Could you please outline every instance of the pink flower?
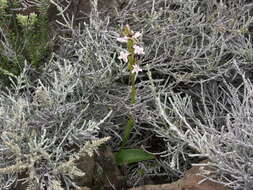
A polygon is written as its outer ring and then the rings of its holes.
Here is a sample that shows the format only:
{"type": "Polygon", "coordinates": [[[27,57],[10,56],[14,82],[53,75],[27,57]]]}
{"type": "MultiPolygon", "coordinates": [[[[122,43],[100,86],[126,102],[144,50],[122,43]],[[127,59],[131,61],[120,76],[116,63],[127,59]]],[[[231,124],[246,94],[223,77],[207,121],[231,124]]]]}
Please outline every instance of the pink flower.
{"type": "Polygon", "coordinates": [[[134,53],[138,55],[144,55],[145,54],[143,48],[137,45],[135,45],[133,46],[134,50],[134,53]]]}
{"type": "Polygon", "coordinates": [[[136,73],[137,76],[139,71],[140,73],[142,70],[136,63],[134,66],[133,64],[133,68],[131,72],[132,73],[136,73]]]}
{"type": "Polygon", "coordinates": [[[117,41],[123,43],[127,43],[129,38],[126,36],[122,37],[117,38],[117,41]]]}
{"type": "Polygon", "coordinates": [[[132,37],[136,39],[141,36],[141,33],[139,31],[135,33],[132,37]]]}
{"type": "Polygon", "coordinates": [[[130,54],[130,53],[125,51],[121,51],[119,57],[118,55],[118,59],[122,59],[124,62],[128,62],[128,57],[130,54]]]}

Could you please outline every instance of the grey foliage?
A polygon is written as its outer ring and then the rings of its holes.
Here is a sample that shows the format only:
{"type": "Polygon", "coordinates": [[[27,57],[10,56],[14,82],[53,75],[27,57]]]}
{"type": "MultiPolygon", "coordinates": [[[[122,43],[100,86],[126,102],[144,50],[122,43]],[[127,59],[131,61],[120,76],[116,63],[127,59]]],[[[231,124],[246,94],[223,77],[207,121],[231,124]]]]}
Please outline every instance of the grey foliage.
{"type": "MultiPolygon", "coordinates": [[[[252,176],[253,156],[252,154],[253,146],[252,135],[253,137],[252,124],[252,82],[245,78],[245,74],[238,70],[238,72],[242,79],[242,84],[238,86],[229,83],[224,80],[224,85],[217,85],[214,92],[211,88],[216,84],[211,85],[203,83],[201,86],[201,96],[199,100],[192,103],[192,96],[185,94],[183,98],[181,93],[177,93],[171,94],[166,97],[168,105],[160,102],[162,94],[157,95],[157,100],[161,114],[165,121],[170,126],[166,127],[158,127],[155,131],[159,134],[169,143],[171,143],[175,132],[178,139],[178,144],[186,142],[186,144],[198,152],[189,154],[183,150],[181,153],[191,156],[200,156],[204,158],[208,158],[209,162],[210,170],[205,170],[200,175],[217,182],[236,189],[252,189],[252,176]],[[173,118],[163,112],[169,108],[173,114],[173,118]],[[198,111],[194,110],[194,107],[197,107],[198,111]]],[[[173,152],[173,147],[168,147],[168,153],[173,152]]]]}
{"type": "Polygon", "coordinates": [[[24,72],[13,81],[13,87],[6,92],[2,92],[0,96],[1,106],[0,126],[1,134],[0,146],[1,156],[1,170],[0,168],[1,177],[5,182],[1,183],[4,189],[9,189],[11,182],[14,183],[18,173],[25,172],[24,179],[28,185],[34,188],[34,185],[41,189],[45,186],[51,186],[50,183],[54,181],[69,188],[75,184],[70,180],[77,176],[85,174],[75,166],[75,162],[83,154],[91,154],[103,141],[96,140],[99,129],[99,125],[105,121],[103,119],[99,122],[85,119],[84,115],[89,105],[85,96],[77,96],[75,89],[80,87],[76,69],[67,62],[61,64],[52,61],[46,69],[52,68],[46,73],[48,81],[38,80],[36,86],[28,81],[27,73],[30,67],[25,67],[24,72]],[[31,92],[31,87],[36,89],[34,93],[31,92]],[[95,143],[87,144],[91,139],[95,143]],[[66,183],[60,182],[62,177],[66,183]]]}
{"type": "MultiPolygon", "coordinates": [[[[169,182],[181,176],[195,158],[208,158],[212,167],[211,177],[207,176],[208,170],[201,174],[235,189],[252,189],[252,132],[251,128],[252,86],[251,82],[252,58],[252,40],[249,30],[252,22],[251,11],[252,4],[245,0],[230,1],[186,0],[130,0],[121,9],[115,10],[114,17],[107,17],[99,12],[96,1],[92,1],[92,9],[88,21],[76,23],[76,18],[68,14],[61,1],[50,1],[57,6],[60,19],[55,22],[53,33],[58,35],[58,44],[48,61],[44,64],[41,72],[37,73],[27,65],[22,74],[16,78],[12,78],[12,88],[6,89],[3,85],[0,97],[0,173],[0,189],[10,189],[16,183],[19,171],[28,171],[26,178],[30,187],[36,183],[41,190],[47,184],[51,189],[60,188],[60,182],[68,188],[75,185],[72,180],[73,176],[82,174],[74,164],[85,148],[88,154],[96,149],[90,141],[98,144],[98,133],[102,136],[111,136],[112,140],[108,143],[116,150],[118,150],[129,114],[134,117],[135,125],[127,146],[133,148],[140,147],[148,149],[154,136],[160,139],[159,144],[150,151],[162,154],[159,159],[126,167],[128,177],[137,185],[142,183],[143,179],[154,176],[167,176],[169,182]],[[125,48],[116,41],[124,24],[129,24],[132,30],[142,32],[141,43],[145,51],[145,56],[139,58],[138,63],[143,70],[137,77],[137,104],[133,105],[130,102],[129,72],[126,64],[118,59],[118,53],[125,48]],[[146,172],[142,176],[140,170],[146,172]]],[[[3,52],[11,61],[15,56],[6,36],[0,28],[2,38],[0,42],[4,48],[3,52]]]]}

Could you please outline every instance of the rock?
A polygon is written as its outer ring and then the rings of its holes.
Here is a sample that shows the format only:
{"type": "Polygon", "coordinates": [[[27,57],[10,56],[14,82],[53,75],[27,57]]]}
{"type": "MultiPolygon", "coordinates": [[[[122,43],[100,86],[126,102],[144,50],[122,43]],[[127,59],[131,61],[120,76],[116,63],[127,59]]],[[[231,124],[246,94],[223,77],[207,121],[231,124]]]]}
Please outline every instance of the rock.
{"type": "Polygon", "coordinates": [[[81,187],[80,190],[92,190],[90,188],[86,187],[81,187]]]}
{"type": "MultiPolygon", "coordinates": [[[[207,180],[204,182],[200,184],[198,184],[199,181],[203,179],[203,177],[197,175],[199,172],[200,174],[200,166],[193,166],[191,169],[186,172],[184,177],[181,179],[175,182],[170,184],[156,185],[147,185],[135,188],[128,189],[131,190],[230,190],[230,189],[220,184],[215,183],[209,180],[207,180]]],[[[205,163],[209,160],[205,160],[200,163],[205,163]]]]}
{"type": "Polygon", "coordinates": [[[75,183],[79,186],[92,188],[90,189],[94,190],[99,189],[99,190],[106,189],[111,189],[112,186],[116,188],[117,189],[122,189],[125,185],[125,180],[123,176],[121,174],[116,163],[114,155],[110,147],[106,146],[101,146],[98,150],[98,154],[93,156],[94,157],[88,157],[90,156],[83,157],[77,161],[77,167],[85,173],[87,174],[85,176],[79,177],[74,178],[75,183]]]}
{"type": "Polygon", "coordinates": [[[94,172],[95,174],[95,169],[96,165],[94,157],[91,157],[87,155],[88,156],[83,156],[78,160],[76,164],[79,169],[85,173],[85,175],[81,177],[75,177],[74,180],[77,185],[82,186],[91,186],[93,182],[94,172]]]}
{"type": "MultiPolygon", "coordinates": [[[[212,182],[213,181],[207,180],[200,184],[197,183],[202,180],[204,177],[198,175],[196,174],[200,173],[200,169],[204,166],[194,166],[189,170],[188,170],[182,180],[183,180],[182,183],[183,188],[191,190],[228,190],[230,189],[220,184],[212,182]]],[[[208,161],[209,160],[205,160],[200,163],[207,163],[208,161]]]]}

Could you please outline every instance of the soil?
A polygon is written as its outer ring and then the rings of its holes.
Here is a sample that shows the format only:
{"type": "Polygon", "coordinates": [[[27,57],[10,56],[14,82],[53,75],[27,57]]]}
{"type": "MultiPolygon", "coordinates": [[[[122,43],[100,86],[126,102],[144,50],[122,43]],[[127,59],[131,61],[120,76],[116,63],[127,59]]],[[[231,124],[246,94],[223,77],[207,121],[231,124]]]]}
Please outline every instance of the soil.
{"type": "MultiPolygon", "coordinates": [[[[103,187],[99,186],[101,187],[98,189],[104,190],[109,189],[114,190],[112,189],[123,190],[231,190],[231,189],[220,184],[213,182],[209,180],[206,180],[199,184],[199,182],[203,180],[205,178],[199,175],[203,169],[209,169],[208,167],[204,166],[193,166],[192,168],[186,171],[183,177],[175,182],[167,184],[151,185],[146,185],[138,187],[130,188],[125,187],[127,186],[122,186],[125,183],[121,183],[121,186],[117,186],[117,183],[116,185],[112,183],[110,185],[112,186],[103,187]]],[[[90,187],[82,187],[81,190],[93,190],[98,188],[90,187]]],[[[209,160],[205,160],[200,163],[202,164],[207,164],[209,160]]],[[[117,171],[114,175],[118,175],[117,171]]]]}

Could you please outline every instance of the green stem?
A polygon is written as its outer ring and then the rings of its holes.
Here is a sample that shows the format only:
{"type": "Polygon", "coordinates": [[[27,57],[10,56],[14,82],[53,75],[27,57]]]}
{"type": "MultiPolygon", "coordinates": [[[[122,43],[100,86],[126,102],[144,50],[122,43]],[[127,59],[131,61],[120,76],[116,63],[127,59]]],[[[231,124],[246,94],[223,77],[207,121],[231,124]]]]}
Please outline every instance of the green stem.
{"type": "Polygon", "coordinates": [[[131,90],[131,104],[136,104],[137,100],[137,95],[135,83],[135,73],[133,73],[133,75],[132,73],[130,77],[131,83],[131,87],[132,85],[131,90]]]}
{"type": "Polygon", "coordinates": [[[125,126],[124,134],[121,146],[122,149],[126,144],[129,139],[130,135],[130,134],[135,124],[133,117],[130,115],[128,120],[127,123],[126,128],[125,126]]]}
{"type": "MultiPolygon", "coordinates": [[[[134,47],[133,49],[134,42],[133,40],[129,40],[127,44],[127,48],[130,55],[128,58],[129,63],[128,64],[128,69],[130,72],[130,76],[129,81],[131,85],[131,91],[130,96],[131,100],[131,104],[136,104],[137,100],[137,93],[135,84],[136,74],[131,72],[133,69],[133,65],[137,64],[137,60],[134,54],[134,47]]],[[[130,135],[130,134],[135,124],[133,116],[130,115],[127,124],[127,126],[125,127],[123,139],[121,147],[122,149],[126,144],[129,139],[130,135]]]]}

